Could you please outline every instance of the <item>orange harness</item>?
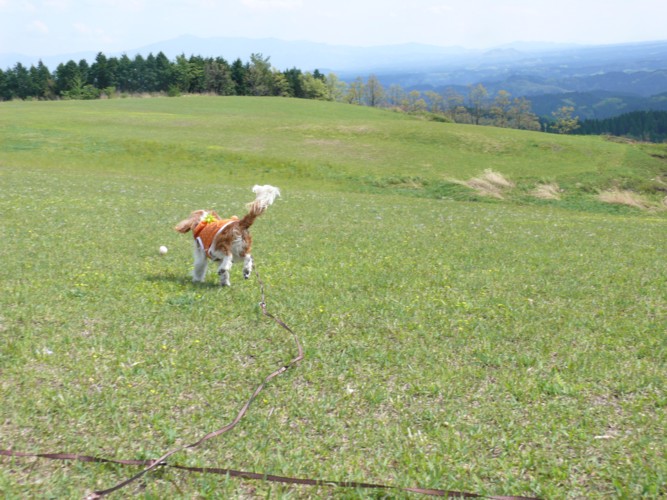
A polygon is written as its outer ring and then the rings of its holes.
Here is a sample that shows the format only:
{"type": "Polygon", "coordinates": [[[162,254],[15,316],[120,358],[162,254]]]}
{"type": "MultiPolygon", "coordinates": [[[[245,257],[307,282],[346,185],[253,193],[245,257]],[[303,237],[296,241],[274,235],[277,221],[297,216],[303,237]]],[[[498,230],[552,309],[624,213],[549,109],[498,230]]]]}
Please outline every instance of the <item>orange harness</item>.
{"type": "Polygon", "coordinates": [[[210,253],[213,242],[218,234],[222,233],[229,225],[239,220],[236,216],[231,217],[233,218],[216,220],[210,222],[202,220],[194,230],[193,233],[195,240],[199,248],[205,251],[208,256],[211,257],[211,253],[210,253]]]}

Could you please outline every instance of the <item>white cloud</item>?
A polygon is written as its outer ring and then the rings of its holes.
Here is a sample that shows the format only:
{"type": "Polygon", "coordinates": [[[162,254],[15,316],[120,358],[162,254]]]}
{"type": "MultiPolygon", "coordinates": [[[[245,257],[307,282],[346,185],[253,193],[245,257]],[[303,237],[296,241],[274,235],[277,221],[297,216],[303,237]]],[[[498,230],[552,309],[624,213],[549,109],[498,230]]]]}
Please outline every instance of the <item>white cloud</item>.
{"type": "Polygon", "coordinates": [[[82,23],[73,23],[73,25],[72,25],[74,29],[78,34],[87,36],[92,35],[93,31],[93,29],[87,25],[86,25],[82,23]]]}
{"type": "Polygon", "coordinates": [[[96,43],[106,44],[113,43],[115,40],[102,29],[92,27],[86,24],[77,22],[72,24],[72,26],[77,34],[84,38],[86,38],[96,43]]]}
{"type": "Polygon", "coordinates": [[[39,20],[35,20],[29,25],[28,29],[32,32],[36,32],[42,34],[48,34],[49,32],[49,27],[43,21],[39,20]]]}

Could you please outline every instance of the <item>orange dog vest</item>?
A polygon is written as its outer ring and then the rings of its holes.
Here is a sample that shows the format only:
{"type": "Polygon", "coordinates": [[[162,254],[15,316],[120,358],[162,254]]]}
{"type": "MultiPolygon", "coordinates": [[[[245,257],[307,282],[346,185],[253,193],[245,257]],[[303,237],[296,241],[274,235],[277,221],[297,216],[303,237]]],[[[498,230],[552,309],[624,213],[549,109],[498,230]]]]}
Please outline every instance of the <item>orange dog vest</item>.
{"type": "Polygon", "coordinates": [[[211,257],[210,251],[215,237],[227,228],[231,224],[239,220],[235,215],[231,219],[223,219],[211,221],[201,221],[194,230],[193,233],[195,240],[201,249],[205,251],[208,256],[211,257]]]}

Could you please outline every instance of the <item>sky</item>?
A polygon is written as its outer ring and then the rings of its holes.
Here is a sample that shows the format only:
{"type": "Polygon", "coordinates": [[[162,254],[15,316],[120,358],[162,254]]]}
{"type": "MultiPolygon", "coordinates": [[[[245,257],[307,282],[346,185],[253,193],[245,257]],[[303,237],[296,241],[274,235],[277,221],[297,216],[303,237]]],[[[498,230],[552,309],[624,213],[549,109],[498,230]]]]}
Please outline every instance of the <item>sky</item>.
{"type": "Polygon", "coordinates": [[[128,51],[183,35],[210,37],[275,38],[286,40],[304,40],[334,45],[373,46],[407,43],[421,43],[449,47],[455,46],[473,49],[491,48],[514,42],[551,42],[601,45],[667,39],[667,0],[349,0],[0,0],[0,53],[10,53],[41,57],[90,51],[110,53],[128,51]]]}

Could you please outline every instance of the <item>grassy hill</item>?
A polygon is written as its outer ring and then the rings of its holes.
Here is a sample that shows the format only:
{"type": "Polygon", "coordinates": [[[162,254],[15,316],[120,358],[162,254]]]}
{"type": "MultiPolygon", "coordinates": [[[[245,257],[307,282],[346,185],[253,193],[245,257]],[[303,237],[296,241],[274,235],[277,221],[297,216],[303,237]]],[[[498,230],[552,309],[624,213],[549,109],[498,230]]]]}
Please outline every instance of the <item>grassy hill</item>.
{"type": "Polygon", "coordinates": [[[107,101],[3,104],[3,158],[6,165],[106,170],[110,172],[131,170],[138,175],[153,174],[158,166],[161,175],[180,175],[186,168],[192,175],[236,180],[255,179],[257,170],[269,177],[296,183],[358,190],[383,188],[424,197],[478,198],[475,193],[452,181],[464,181],[489,169],[499,172],[519,185],[508,197],[531,201],[524,195],[538,182],[557,182],[564,191],[562,206],[577,205],[592,198],[589,194],[614,187],[629,188],[659,196],[666,187],[660,180],[667,170],[663,147],[614,143],[603,139],[560,136],[495,128],[435,123],[397,113],[338,104],[303,100],[191,97],[179,99],[111,100],[107,101]]]}
{"type": "MultiPolygon", "coordinates": [[[[389,112],[336,104],[276,99],[188,98],[169,99],[4,103],[0,107],[0,283],[0,448],[36,453],[58,451],[114,458],[153,458],[228,424],[262,378],[294,356],[293,340],[259,313],[257,283],[243,280],[238,265],[232,271],[232,288],[218,288],[213,271],[204,285],[191,284],[191,239],[170,229],[194,208],[211,207],[226,215],[242,214],[253,183],[278,185],[284,194],[253,226],[255,262],[266,285],[269,309],[287,322],[303,342],[307,356],[298,366],[271,382],[236,429],[193,450],[175,455],[172,463],[232,468],[270,474],[451,489],[498,495],[531,495],[543,497],[660,497],[666,491],[667,319],[667,217],[658,208],[665,147],[437,123],[389,112]],[[647,210],[604,204],[596,192],[615,186],[633,187],[654,204],[647,210]],[[492,198],[460,183],[487,169],[502,173],[515,184],[492,198]],[[564,190],[560,200],[540,201],[529,193],[540,181],[557,183],[564,190]],[[158,246],[167,245],[169,253],[160,257],[158,246]]],[[[9,497],[79,497],[129,477],[137,468],[0,458],[0,490],[9,497]]],[[[374,492],[288,486],[161,469],[123,491],[151,498],[335,497],[366,498],[374,492]]]]}

